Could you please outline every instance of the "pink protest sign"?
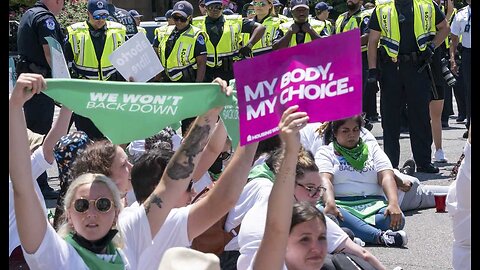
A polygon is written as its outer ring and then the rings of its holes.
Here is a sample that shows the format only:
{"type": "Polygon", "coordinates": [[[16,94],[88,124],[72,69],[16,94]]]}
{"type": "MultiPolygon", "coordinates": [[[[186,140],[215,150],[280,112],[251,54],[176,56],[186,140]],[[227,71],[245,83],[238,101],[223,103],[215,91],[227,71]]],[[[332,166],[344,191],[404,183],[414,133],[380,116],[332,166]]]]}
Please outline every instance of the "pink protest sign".
{"type": "Polygon", "coordinates": [[[310,118],[310,122],[322,122],[346,118],[362,112],[362,65],[360,45],[360,33],[358,28],[350,31],[319,39],[293,47],[276,51],[249,59],[234,63],[239,112],[240,144],[244,145],[271,137],[278,133],[278,124],[285,109],[293,105],[299,105],[301,111],[307,112],[310,118]]]}

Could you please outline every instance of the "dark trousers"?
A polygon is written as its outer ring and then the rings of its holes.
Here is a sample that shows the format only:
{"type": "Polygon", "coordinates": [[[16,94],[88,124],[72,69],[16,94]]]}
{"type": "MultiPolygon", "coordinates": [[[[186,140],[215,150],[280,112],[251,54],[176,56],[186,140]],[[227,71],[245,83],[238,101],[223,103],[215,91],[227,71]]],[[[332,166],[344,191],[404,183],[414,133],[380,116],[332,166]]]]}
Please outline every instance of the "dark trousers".
{"type": "Polygon", "coordinates": [[[448,122],[449,116],[454,114],[453,108],[452,93],[452,87],[448,86],[446,88],[445,86],[444,101],[443,108],[441,117],[441,121],[444,122],[448,122]]]}
{"type": "Polygon", "coordinates": [[[466,113],[467,121],[466,125],[467,129],[470,127],[471,113],[471,49],[467,48],[463,48],[461,61],[463,75],[463,79],[466,92],[466,113]]]}
{"type": "Polygon", "coordinates": [[[215,78],[219,77],[229,83],[230,80],[234,78],[233,71],[233,70],[226,71],[223,67],[217,68],[212,68],[207,66],[205,76],[204,82],[212,82],[215,78]]]}
{"type": "Polygon", "coordinates": [[[465,112],[467,111],[466,106],[466,91],[465,87],[464,78],[462,67],[462,65],[459,66],[458,76],[454,77],[456,78],[456,83],[453,87],[453,91],[455,98],[457,106],[458,114],[458,116],[462,117],[466,117],[467,113],[465,112]]]}
{"type": "MultiPolygon", "coordinates": [[[[48,133],[52,125],[54,114],[55,105],[53,99],[42,93],[34,96],[28,101],[24,105],[24,112],[27,128],[36,133],[44,135],[48,133]]],[[[37,182],[41,190],[48,189],[48,177],[46,171],[37,178],[37,182]]]]}
{"type": "Polygon", "coordinates": [[[376,101],[376,84],[371,84],[367,83],[368,69],[368,64],[367,55],[365,51],[362,55],[362,111],[365,113],[366,117],[372,117],[377,116],[376,101]]]}
{"type": "Polygon", "coordinates": [[[421,64],[410,62],[403,62],[393,63],[390,59],[386,59],[380,62],[382,75],[380,80],[381,96],[381,109],[384,146],[384,150],[391,162],[393,167],[398,167],[400,154],[400,144],[399,140],[400,132],[400,124],[402,107],[406,101],[407,105],[408,119],[411,147],[414,159],[418,166],[425,166],[431,162],[431,151],[432,137],[429,113],[429,105],[431,98],[432,83],[425,68],[421,74],[417,72],[421,64]]]}
{"type": "Polygon", "coordinates": [[[75,123],[75,126],[77,130],[85,132],[91,140],[100,140],[106,138],[103,134],[95,125],[90,119],[77,114],[73,113],[72,118],[75,123]]]}

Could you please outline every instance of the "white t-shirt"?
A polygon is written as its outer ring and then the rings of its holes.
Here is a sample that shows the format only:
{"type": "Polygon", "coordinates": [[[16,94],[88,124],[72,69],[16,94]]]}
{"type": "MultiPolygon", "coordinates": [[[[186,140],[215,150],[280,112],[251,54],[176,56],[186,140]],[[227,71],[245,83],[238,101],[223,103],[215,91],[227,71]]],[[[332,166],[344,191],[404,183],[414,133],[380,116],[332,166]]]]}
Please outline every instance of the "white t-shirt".
{"type": "Polygon", "coordinates": [[[460,166],[456,180],[451,184],[447,195],[446,204],[449,215],[452,217],[453,225],[454,242],[453,245],[453,262],[452,262],[454,269],[471,269],[471,191],[471,144],[467,142],[464,151],[465,156],[461,166],[460,166]]]}
{"type": "Polygon", "coordinates": [[[380,147],[377,142],[368,141],[366,142],[369,151],[367,160],[365,166],[361,172],[356,170],[349,164],[343,156],[337,156],[334,152],[333,143],[321,147],[315,156],[315,162],[319,168],[319,172],[324,172],[334,174],[333,183],[335,192],[335,196],[354,196],[377,195],[384,195],[382,187],[378,183],[377,173],[387,169],[393,170],[390,160],[385,153],[380,147]]]}
{"type": "MultiPolygon", "coordinates": [[[[66,269],[87,270],[89,269],[75,249],[75,248],[68,243],[57,234],[51,225],[48,225],[44,238],[37,251],[33,254],[29,254],[22,248],[26,260],[31,270],[42,269],[66,269]]],[[[118,252],[122,257],[122,259],[125,264],[125,269],[129,270],[133,269],[121,251],[118,252]]]]}
{"type": "MultiPolygon", "coordinates": [[[[246,214],[243,219],[239,234],[236,238],[238,238],[238,244],[240,247],[240,255],[237,262],[237,269],[240,270],[249,269],[253,261],[255,254],[259,247],[264,234],[268,204],[268,196],[262,196],[246,214]]],[[[335,223],[330,219],[326,217],[327,231],[327,249],[330,254],[343,242],[347,239],[348,235],[335,223]]],[[[269,188],[265,187],[263,192],[270,194],[273,184],[271,184],[269,188]]],[[[263,181],[261,180],[252,180],[255,181],[263,181]]]]}
{"type": "MultiPolygon", "coordinates": [[[[233,229],[239,225],[242,221],[246,213],[258,202],[266,199],[267,201],[271,190],[274,184],[268,179],[262,179],[258,178],[249,182],[245,185],[241,194],[234,208],[229,211],[227,218],[225,222],[225,231],[229,231],[233,229]]],[[[238,250],[241,248],[238,244],[238,237],[235,237],[226,245],[224,250],[229,251],[234,250],[238,250]]]]}
{"type": "Polygon", "coordinates": [[[144,206],[137,206],[126,207],[120,214],[118,221],[118,228],[122,233],[125,240],[125,245],[124,252],[134,269],[145,270],[151,269],[154,270],[158,269],[159,265],[164,253],[168,248],[175,247],[189,247],[191,243],[188,238],[188,232],[187,228],[188,222],[188,216],[191,205],[185,207],[175,208],[171,210],[164,223],[153,239],[150,232],[150,228],[144,206]]]}
{"type": "MultiPolygon", "coordinates": [[[[34,188],[40,201],[41,206],[45,214],[46,219],[47,217],[47,210],[44,198],[38,185],[36,179],[51,166],[45,159],[43,153],[43,148],[41,145],[31,156],[32,180],[34,184],[34,188]]],[[[21,244],[19,239],[15,213],[14,206],[14,201],[13,188],[11,180],[9,178],[9,257],[13,250],[21,244]]]]}
{"type": "Polygon", "coordinates": [[[472,28],[471,17],[469,21],[469,17],[471,16],[471,9],[470,5],[467,6],[459,10],[455,16],[450,28],[451,33],[459,37],[462,36],[462,46],[467,48],[471,48],[471,34],[472,28]],[[471,26],[469,26],[469,31],[465,33],[465,28],[467,24],[471,26]]]}

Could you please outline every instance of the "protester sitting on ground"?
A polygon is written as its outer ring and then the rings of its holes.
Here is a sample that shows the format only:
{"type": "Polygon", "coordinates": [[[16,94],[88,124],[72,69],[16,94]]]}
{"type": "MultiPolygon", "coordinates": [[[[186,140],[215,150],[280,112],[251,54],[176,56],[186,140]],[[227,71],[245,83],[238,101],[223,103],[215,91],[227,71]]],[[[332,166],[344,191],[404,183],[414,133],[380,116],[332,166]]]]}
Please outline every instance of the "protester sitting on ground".
{"type": "Polygon", "coordinates": [[[56,143],[53,150],[55,159],[57,165],[60,188],[60,192],[55,209],[53,225],[56,231],[58,229],[58,225],[62,223],[61,217],[63,216],[63,211],[64,207],[63,202],[66,192],[73,179],[71,176],[71,171],[72,165],[76,157],[92,142],[84,131],[73,131],[61,137],[56,143]]]}
{"type": "MultiPolygon", "coordinates": [[[[273,154],[269,155],[267,162],[256,166],[251,172],[249,176],[249,181],[245,188],[241,198],[246,197],[245,190],[250,191],[249,195],[251,204],[247,206],[248,200],[244,200],[243,204],[237,203],[237,206],[231,210],[230,215],[235,212],[243,211],[240,230],[238,237],[233,239],[237,239],[241,254],[237,264],[239,270],[247,269],[251,263],[262,239],[265,229],[265,222],[269,196],[272,189],[275,173],[279,171],[281,166],[282,152],[273,150],[273,154]]],[[[320,185],[320,178],[313,157],[303,150],[297,155],[296,174],[296,183],[293,196],[297,202],[305,201],[314,204],[322,196],[323,189],[320,185]]],[[[383,265],[369,252],[365,249],[354,243],[340,227],[327,217],[326,221],[327,231],[328,253],[333,253],[344,252],[352,256],[356,255],[364,263],[373,265],[377,269],[385,269],[383,265]]],[[[333,268],[329,255],[326,261],[333,268]]],[[[273,149],[272,142],[269,149],[273,149]]]]}
{"type": "Polygon", "coordinates": [[[454,240],[452,250],[452,264],[454,269],[471,269],[472,256],[471,255],[471,226],[472,222],[471,215],[472,208],[471,195],[472,191],[471,186],[472,181],[471,176],[471,158],[472,154],[471,145],[471,124],[468,133],[468,139],[465,145],[464,152],[465,157],[462,162],[455,180],[450,186],[447,197],[447,210],[452,218],[453,224],[452,222],[454,240]]]}
{"type": "MultiPolygon", "coordinates": [[[[427,185],[420,184],[420,180],[412,175],[415,171],[415,163],[411,158],[405,162],[403,167],[399,169],[394,169],[394,175],[398,190],[398,202],[402,211],[416,210],[435,207],[434,193],[446,193],[449,187],[445,186],[427,185]]],[[[326,144],[324,135],[328,122],[324,123],[310,123],[300,131],[301,141],[304,147],[315,155],[321,146],[326,144]]],[[[362,126],[359,134],[364,142],[378,142],[371,132],[362,126]]]]}
{"type": "MultiPolygon", "coordinates": [[[[28,151],[25,121],[23,117],[22,106],[31,96],[45,89],[45,81],[39,80],[33,82],[29,81],[23,82],[10,100],[10,114],[9,145],[10,171],[14,193],[15,213],[19,221],[18,230],[27,263],[39,269],[63,268],[68,269],[94,269],[116,267],[120,269],[137,269],[137,254],[132,250],[137,250],[140,244],[134,241],[125,241],[124,253],[117,250],[118,245],[111,241],[117,232],[114,228],[117,221],[117,217],[122,208],[119,190],[109,178],[100,174],[85,174],[73,181],[65,197],[65,212],[67,222],[60,231],[65,233],[59,236],[48,223],[36,196],[32,196],[35,187],[28,181],[31,177],[31,166],[25,166],[28,160],[28,151]],[[61,252],[51,252],[51,246],[57,247],[61,252]],[[95,210],[88,206],[93,202],[95,210]]],[[[222,107],[216,107],[196,119],[192,135],[187,136],[183,144],[167,165],[166,172],[162,176],[161,183],[144,203],[145,215],[151,235],[155,235],[159,231],[179,194],[186,189],[199,158],[198,154],[204,146],[222,107]]],[[[119,238],[133,234],[128,226],[123,228],[119,238]]],[[[227,82],[217,79],[223,92],[227,91],[227,82]]],[[[138,224],[133,221],[132,226],[138,224]]]]}
{"type": "MultiPolygon", "coordinates": [[[[132,240],[143,244],[135,250],[138,260],[138,269],[157,269],[163,254],[170,247],[188,247],[193,239],[208,229],[231,209],[237,200],[247,178],[248,173],[252,165],[257,143],[253,143],[243,147],[238,147],[229,165],[222,174],[217,182],[204,198],[190,205],[193,181],[190,181],[190,185],[181,192],[172,206],[173,207],[159,232],[152,235],[144,226],[142,221],[138,221],[148,209],[143,207],[131,207],[123,211],[119,220],[121,227],[129,228],[126,241],[132,240]]],[[[174,153],[170,150],[158,148],[148,151],[134,164],[132,171],[132,183],[137,200],[140,205],[144,206],[164,171],[167,163],[174,153]]],[[[193,129],[190,133],[196,133],[193,129]]],[[[200,158],[204,158],[203,153],[200,158]]]]}
{"type": "Polygon", "coordinates": [[[290,107],[285,111],[279,124],[280,134],[282,141],[283,158],[279,160],[281,166],[276,174],[276,179],[268,200],[268,208],[266,218],[266,229],[263,238],[252,263],[255,270],[270,269],[321,269],[327,253],[326,226],[325,216],[311,204],[306,202],[293,204],[292,196],[297,185],[296,165],[299,151],[301,147],[298,131],[308,122],[308,115],[303,112],[296,112],[298,107],[290,107]]]}
{"type": "MultiPolygon", "coordinates": [[[[41,207],[36,214],[42,214],[43,218],[47,220],[47,210],[44,198],[37,183],[36,178],[53,165],[54,158],[53,151],[54,145],[59,138],[67,132],[72,113],[67,107],[62,106],[56,121],[48,133],[40,143],[33,141],[37,145],[32,153],[29,148],[31,173],[29,177],[38,198],[37,207],[41,207]]],[[[9,180],[9,268],[12,269],[28,268],[23,256],[23,252],[20,246],[20,240],[18,231],[14,206],[14,191],[11,180],[9,180]]],[[[10,100],[10,111],[18,109],[14,106],[19,106],[21,112],[23,103],[27,101],[32,96],[23,88],[44,83],[42,75],[36,74],[22,73],[19,77],[12,96],[10,100]]],[[[23,168],[26,164],[25,162],[22,164],[17,165],[23,168]]],[[[11,151],[21,151],[21,149],[11,149],[11,151]]],[[[10,160],[10,166],[14,165],[13,160],[10,160]]],[[[22,122],[22,119],[17,120],[22,122]]]]}
{"type": "Polygon", "coordinates": [[[382,244],[388,246],[404,247],[407,243],[407,235],[402,230],[406,221],[398,203],[397,188],[391,163],[386,155],[376,142],[364,142],[360,137],[360,129],[363,125],[363,118],[358,115],[350,118],[330,122],[325,132],[325,139],[329,144],[321,147],[315,156],[316,163],[319,168],[322,184],[326,189],[325,195],[322,199],[324,204],[324,213],[334,215],[339,219],[340,225],[351,229],[357,237],[370,244],[382,244]]]}

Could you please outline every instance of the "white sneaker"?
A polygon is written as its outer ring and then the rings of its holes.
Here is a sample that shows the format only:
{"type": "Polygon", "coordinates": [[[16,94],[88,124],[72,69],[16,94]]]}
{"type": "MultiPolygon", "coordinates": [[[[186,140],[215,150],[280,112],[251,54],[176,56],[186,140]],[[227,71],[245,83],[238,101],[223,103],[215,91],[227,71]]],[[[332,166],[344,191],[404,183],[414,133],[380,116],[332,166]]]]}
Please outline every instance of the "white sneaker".
{"type": "Polygon", "coordinates": [[[438,149],[438,151],[437,149],[434,155],[434,158],[433,158],[435,162],[442,163],[446,163],[448,162],[442,149],[438,149]]]}

